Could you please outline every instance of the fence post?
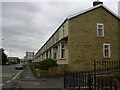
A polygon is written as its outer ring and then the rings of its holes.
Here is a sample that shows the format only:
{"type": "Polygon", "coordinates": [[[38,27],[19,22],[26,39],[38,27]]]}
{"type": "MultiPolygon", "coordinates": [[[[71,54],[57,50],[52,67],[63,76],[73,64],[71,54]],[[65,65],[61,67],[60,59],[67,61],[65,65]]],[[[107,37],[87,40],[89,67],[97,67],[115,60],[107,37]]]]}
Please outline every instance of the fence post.
{"type": "Polygon", "coordinates": [[[91,90],[92,82],[92,78],[91,80],[92,76],[89,72],[88,74],[88,78],[87,81],[88,79],[88,84],[89,90],[91,90]]]}
{"type": "Polygon", "coordinates": [[[75,75],[75,87],[78,87],[78,72],[76,70],[75,75]]]}
{"type": "Polygon", "coordinates": [[[81,73],[79,72],[78,71],[79,75],[79,90],[80,90],[81,84],[81,79],[80,81],[81,77],[81,73]]]}
{"type": "Polygon", "coordinates": [[[110,82],[110,90],[112,90],[113,81],[111,79],[110,82]]]}
{"type": "Polygon", "coordinates": [[[72,74],[71,76],[72,72],[69,72],[70,77],[69,75],[70,83],[69,81],[70,85],[69,83],[69,89],[71,89],[71,80],[72,82],[71,78],[72,74]]]}
{"type": "Polygon", "coordinates": [[[72,85],[75,89],[75,72],[72,72],[72,85]]]}
{"type": "Polygon", "coordinates": [[[102,77],[101,82],[101,90],[104,90],[104,81],[102,77]]]}
{"type": "Polygon", "coordinates": [[[97,89],[100,90],[100,78],[97,78],[98,84],[97,85],[97,89]]]}
{"type": "Polygon", "coordinates": [[[120,71],[120,61],[118,61],[119,65],[118,67],[119,69],[119,73],[120,71]]]}
{"type": "Polygon", "coordinates": [[[96,60],[94,60],[94,90],[96,90],[96,60]]]}
{"type": "Polygon", "coordinates": [[[66,77],[67,79],[66,75],[66,71],[64,69],[64,88],[66,88],[66,77]]]}
{"type": "Polygon", "coordinates": [[[114,89],[117,90],[117,82],[115,80],[114,89]]]}

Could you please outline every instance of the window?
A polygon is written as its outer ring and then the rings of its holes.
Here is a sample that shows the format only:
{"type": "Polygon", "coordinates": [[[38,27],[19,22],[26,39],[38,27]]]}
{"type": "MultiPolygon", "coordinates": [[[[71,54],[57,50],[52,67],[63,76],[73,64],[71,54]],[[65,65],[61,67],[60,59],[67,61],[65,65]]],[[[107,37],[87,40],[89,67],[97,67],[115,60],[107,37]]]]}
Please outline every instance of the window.
{"type": "Polygon", "coordinates": [[[100,37],[104,37],[104,25],[103,24],[97,23],[97,36],[100,37]]]}
{"type": "Polygon", "coordinates": [[[48,58],[48,50],[46,53],[46,58],[48,58]]]}
{"type": "Polygon", "coordinates": [[[57,47],[58,46],[54,47],[54,59],[57,59],[57,47]]]}
{"type": "Polygon", "coordinates": [[[61,58],[65,58],[65,46],[62,42],[61,47],[61,58]]]}
{"type": "Polygon", "coordinates": [[[110,44],[103,44],[103,54],[104,58],[110,58],[110,44]]]}
{"type": "Polygon", "coordinates": [[[42,55],[42,61],[43,59],[43,53],[42,55]]]}
{"type": "Polygon", "coordinates": [[[51,58],[51,50],[50,48],[50,52],[49,55],[50,53],[49,57],[51,58]]]}

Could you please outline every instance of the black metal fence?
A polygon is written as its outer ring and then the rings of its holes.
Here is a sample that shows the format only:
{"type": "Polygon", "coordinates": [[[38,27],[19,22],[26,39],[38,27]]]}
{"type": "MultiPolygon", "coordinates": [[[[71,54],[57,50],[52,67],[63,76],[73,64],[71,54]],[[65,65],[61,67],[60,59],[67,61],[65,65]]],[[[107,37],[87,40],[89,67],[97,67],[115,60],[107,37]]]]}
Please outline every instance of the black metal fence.
{"type": "Polygon", "coordinates": [[[94,71],[96,75],[111,75],[116,74],[120,72],[120,61],[94,61],[94,71]]]}
{"type": "Polygon", "coordinates": [[[93,72],[73,72],[65,71],[64,76],[64,88],[67,88],[69,90],[75,89],[75,88],[80,90],[82,87],[82,89],[85,88],[89,88],[87,87],[92,88],[93,88],[94,84],[93,80],[94,82],[94,77],[92,73],[93,72]]]}
{"type": "Polygon", "coordinates": [[[65,71],[64,74],[64,88],[66,88],[68,90],[118,90],[118,81],[113,78],[115,77],[111,77],[115,74],[120,73],[120,61],[109,61],[111,62],[105,61],[94,61],[94,71],[79,72],[65,71]]]}

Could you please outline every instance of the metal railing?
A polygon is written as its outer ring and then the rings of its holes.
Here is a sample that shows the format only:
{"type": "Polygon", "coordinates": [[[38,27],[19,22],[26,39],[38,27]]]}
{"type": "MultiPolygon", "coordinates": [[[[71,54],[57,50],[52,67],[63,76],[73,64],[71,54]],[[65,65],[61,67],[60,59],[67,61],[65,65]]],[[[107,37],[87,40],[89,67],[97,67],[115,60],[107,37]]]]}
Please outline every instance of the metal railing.
{"type": "Polygon", "coordinates": [[[71,89],[76,88],[80,90],[80,88],[92,88],[94,84],[93,80],[94,82],[94,78],[92,72],[73,72],[65,71],[64,76],[64,88],[67,88],[71,90],[71,89]]]}
{"type": "Polygon", "coordinates": [[[111,75],[116,74],[120,72],[120,61],[98,61],[94,60],[94,71],[96,75],[111,75]]]}
{"type": "Polygon", "coordinates": [[[116,80],[113,80],[113,77],[112,78],[110,76],[114,76],[112,75],[120,73],[120,61],[94,61],[94,70],[92,71],[81,72],[65,71],[64,74],[64,88],[66,88],[68,90],[118,90],[118,85],[116,80]],[[106,78],[106,77],[110,77],[110,78],[106,78]]]}

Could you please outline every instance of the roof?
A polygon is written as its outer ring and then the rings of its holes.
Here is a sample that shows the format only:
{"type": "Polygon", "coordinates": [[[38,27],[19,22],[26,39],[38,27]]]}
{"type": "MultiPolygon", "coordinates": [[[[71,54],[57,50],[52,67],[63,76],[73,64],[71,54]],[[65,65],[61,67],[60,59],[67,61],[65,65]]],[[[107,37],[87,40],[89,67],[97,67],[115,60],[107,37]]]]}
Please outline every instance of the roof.
{"type": "Polygon", "coordinates": [[[104,5],[102,4],[95,6],[87,9],[83,11],[69,16],[68,19],[70,19],[82,14],[83,14],[90,11],[100,7],[103,7],[104,8],[112,14],[119,19],[120,19],[120,16],[119,16],[111,10],[104,5]]]}
{"type": "Polygon", "coordinates": [[[106,10],[119,19],[120,19],[120,16],[119,16],[111,10],[104,5],[103,4],[99,4],[99,5],[89,8],[78,13],[68,16],[57,29],[53,34],[46,42],[38,51],[35,55],[39,52],[42,48],[49,40],[50,38],[51,40],[51,38],[59,29],[66,21],[73,18],[77,16],[85,13],[98,8],[101,7],[105,8],[106,10]]]}

